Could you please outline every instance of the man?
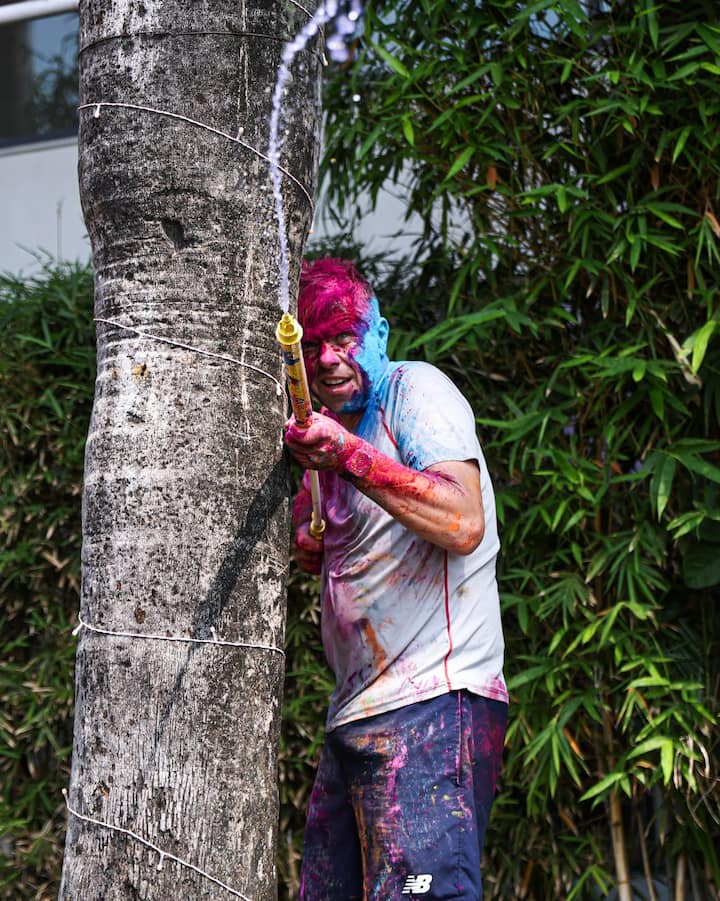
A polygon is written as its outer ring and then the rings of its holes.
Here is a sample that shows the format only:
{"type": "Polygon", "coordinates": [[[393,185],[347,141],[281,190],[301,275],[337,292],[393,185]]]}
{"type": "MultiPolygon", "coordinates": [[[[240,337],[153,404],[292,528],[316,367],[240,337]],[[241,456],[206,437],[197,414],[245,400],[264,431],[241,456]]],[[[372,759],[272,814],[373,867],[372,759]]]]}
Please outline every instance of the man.
{"type": "Polygon", "coordinates": [[[499,769],[507,719],[507,693],[502,673],[503,647],[495,569],[498,541],[492,488],[469,405],[448,378],[427,363],[390,363],[386,354],[388,327],[369,286],[348,261],[325,259],[303,268],[298,302],[310,391],[323,406],[304,430],[291,418],[284,440],[303,468],[319,470],[326,530],[321,541],[309,535],[311,503],[306,477],[294,505],[296,559],[305,570],[322,574],[322,642],[337,681],[328,712],[326,740],[310,802],[301,877],[301,898],[307,901],[385,901],[404,898],[481,899],[480,863],[484,838],[499,769]]]}

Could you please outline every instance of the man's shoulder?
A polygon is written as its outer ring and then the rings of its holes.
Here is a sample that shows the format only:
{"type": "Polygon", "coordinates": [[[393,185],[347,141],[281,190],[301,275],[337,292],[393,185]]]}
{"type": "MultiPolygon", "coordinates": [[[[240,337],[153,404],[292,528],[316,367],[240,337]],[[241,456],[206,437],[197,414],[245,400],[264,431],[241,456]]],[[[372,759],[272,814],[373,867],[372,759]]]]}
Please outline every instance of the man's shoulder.
{"type": "Polygon", "coordinates": [[[446,396],[454,396],[465,400],[464,396],[449,376],[432,364],[422,361],[402,361],[391,363],[388,368],[385,389],[388,395],[407,399],[411,396],[440,399],[446,396]]]}
{"type": "Polygon", "coordinates": [[[434,365],[424,361],[399,361],[390,363],[388,367],[388,383],[394,386],[407,385],[415,383],[441,383],[445,382],[452,384],[451,380],[439,369],[434,365]]]}

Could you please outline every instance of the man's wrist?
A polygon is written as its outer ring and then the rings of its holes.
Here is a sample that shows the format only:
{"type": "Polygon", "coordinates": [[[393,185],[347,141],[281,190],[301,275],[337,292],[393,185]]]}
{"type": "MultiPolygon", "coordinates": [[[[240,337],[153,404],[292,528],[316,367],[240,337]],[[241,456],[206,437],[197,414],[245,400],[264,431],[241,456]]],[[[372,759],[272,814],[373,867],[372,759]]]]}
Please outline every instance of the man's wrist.
{"type": "Polygon", "coordinates": [[[375,460],[376,449],[369,443],[361,439],[355,439],[340,459],[341,465],[339,476],[348,479],[363,479],[371,472],[375,460]]]}
{"type": "Polygon", "coordinates": [[[371,469],[374,461],[372,455],[367,452],[364,448],[360,447],[352,453],[345,463],[345,475],[351,476],[357,478],[363,478],[367,476],[371,469]]]}

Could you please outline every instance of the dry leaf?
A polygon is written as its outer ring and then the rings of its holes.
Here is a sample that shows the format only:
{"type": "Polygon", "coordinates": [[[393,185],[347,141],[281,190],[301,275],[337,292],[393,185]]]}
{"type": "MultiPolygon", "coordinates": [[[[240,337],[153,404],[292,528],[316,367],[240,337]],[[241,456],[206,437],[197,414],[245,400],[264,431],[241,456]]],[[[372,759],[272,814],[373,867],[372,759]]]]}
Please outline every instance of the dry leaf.
{"type": "Polygon", "coordinates": [[[705,216],[708,220],[716,237],[720,237],[720,224],[715,216],[712,212],[708,210],[705,214],[705,216]]]}
{"type": "Polygon", "coordinates": [[[659,165],[656,161],[651,170],[651,183],[653,190],[657,191],[660,183],[660,174],[659,165]]]}

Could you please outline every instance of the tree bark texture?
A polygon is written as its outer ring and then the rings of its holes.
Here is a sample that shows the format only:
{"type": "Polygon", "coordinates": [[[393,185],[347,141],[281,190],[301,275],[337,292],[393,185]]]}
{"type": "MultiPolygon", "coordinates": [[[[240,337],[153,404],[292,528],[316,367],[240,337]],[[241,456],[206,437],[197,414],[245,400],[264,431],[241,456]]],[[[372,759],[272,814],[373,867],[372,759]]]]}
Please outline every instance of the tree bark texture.
{"type": "MultiPolygon", "coordinates": [[[[80,111],[80,186],[95,268],[95,315],[213,353],[225,354],[282,379],[274,332],[278,319],[278,237],[267,161],[224,136],[157,112],[104,104],[133,104],[198,120],[267,151],[271,98],[283,45],[306,23],[307,15],[290,2],[247,3],[242,0],[82,0],[80,11],[80,103],[101,106],[80,111]]],[[[280,437],[287,404],[269,375],[99,322],[97,383],[87,447],[83,508],[83,578],[81,618],[91,626],[119,632],[283,646],[289,533],[287,471],[280,437]]],[[[107,825],[86,822],[70,812],[60,897],[65,901],[149,899],[228,899],[233,893],[188,867],[159,855],[122,828],[209,874],[253,901],[276,897],[277,749],[284,668],[282,655],[272,650],[109,635],[83,628],[77,651],[75,729],[69,803],[74,811],[107,825]]],[[[320,59],[312,46],[294,62],[280,127],[287,133],[281,162],[314,194],[320,135],[320,59]]],[[[293,182],[283,178],[293,285],[311,218],[309,201],[293,182]]]]}

